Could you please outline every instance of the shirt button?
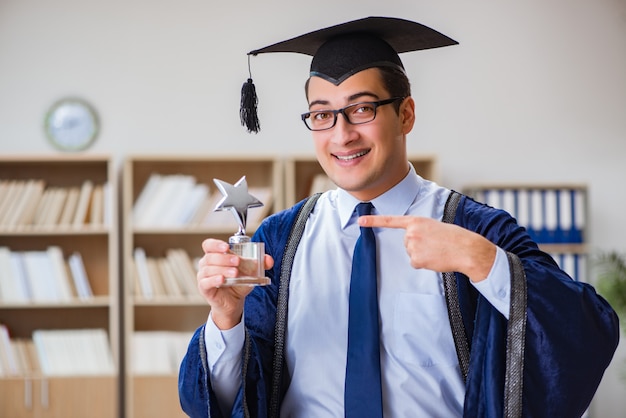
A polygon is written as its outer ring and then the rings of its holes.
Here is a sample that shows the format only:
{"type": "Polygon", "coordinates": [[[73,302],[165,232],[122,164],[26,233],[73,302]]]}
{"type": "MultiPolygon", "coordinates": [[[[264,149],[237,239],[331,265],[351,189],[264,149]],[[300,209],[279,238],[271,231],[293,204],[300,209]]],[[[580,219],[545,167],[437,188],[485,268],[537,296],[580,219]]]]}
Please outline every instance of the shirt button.
{"type": "Polygon", "coordinates": [[[501,290],[498,292],[498,296],[502,299],[506,298],[507,294],[506,290],[501,290]]]}
{"type": "Polygon", "coordinates": [[[217,341],[215,343],[215,347],[220,350],[224,347],[223,346],[221,342],[217,341]]]}

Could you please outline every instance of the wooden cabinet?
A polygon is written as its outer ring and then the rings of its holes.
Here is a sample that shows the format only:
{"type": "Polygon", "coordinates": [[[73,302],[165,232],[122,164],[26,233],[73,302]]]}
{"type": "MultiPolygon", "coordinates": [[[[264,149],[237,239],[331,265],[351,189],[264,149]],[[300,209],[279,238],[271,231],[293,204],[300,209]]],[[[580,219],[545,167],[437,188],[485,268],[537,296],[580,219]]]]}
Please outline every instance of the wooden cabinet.
{"type": "Polygon", "coordinates": [[[226,240],[237,231],[237,223],[229,212],[214,213],[215,197],[218,190],[213,181],[214,177],[234,185],[245,174],[250,193],[264,202],[265,206],[261,209],[251,208],[248,213],[247,235],[252,235],[263,215],[283,208],[282,162],[269,158],[224,158],[193,156],[159,157],[135,156],[125,159],[123,170],[123,226],[124,302],[125,408],[127,417],[167,417],[184,416],[179,404],[177,388],[178,367],[193,331],[206,321],[210,306],[199,296],[196,286],[197,259],[202,256],[201,242],[208,237],[217,237],[226,240]],[[185,265],[183,273],[175,274],[176,259],[185,265]],[[194,187],[202,198],[192,197],[194,187]],[[166,185],[172,179],[178,186],[166,185]],[[185,213],[175,217],[172,212],[185,213]],[[171,283],[173,277],[179,278],[171,283]]]}
{"type": "MultiPolygon", "coordinates": [[[[314,156],[289,157],[285,162],[285,206],[289,207],[308,196],[318,191],[324,191],[331,187],[335,187],[327,179],[322,168],[314,156]]],[[[428,155],[415,155],[408,158],[419,175],[428,180],[437,181],[438,177],[436,158],[428,155]]]]}
{"type": "MultiPolygon", "coordinates": [[[[47,360],[27,373],[21,369],[12,371],[5,366],[0,379],[0,417],[68,417],[73,416],[114,417],[119,415],[119,366],[120,308],[118,252],[119,248],[116,194],[116,178],[109,156],[82,156],[0,157],[0,322],[12,338],[31,342],[37,331],[52,332],[67,335],[73,331],[96,330],[106,339],[103,355],[110,366],[107,370],[75,373],[54,363],[61,357],[48,353],[47,360]],[[75,191],[75,204],[68,203],[71,189],[75,191]],[[77,279],[80,269],[83,282],[77,279]]],[[[78,350],[73,362],[77,369],[88,363],[78,350]]]]}
{"type": "Polygon", "coordinates": [[[117,399],[119,384],[117,377],[107,376],[56,377],[50,378],[40,376],[36,377],[5,378],[0,380],[0,393],[2,393],[2,416],[14,418],[50,418],[81,417],[106,418],[119,416],[118,405],[110,400],[117,399]]]}

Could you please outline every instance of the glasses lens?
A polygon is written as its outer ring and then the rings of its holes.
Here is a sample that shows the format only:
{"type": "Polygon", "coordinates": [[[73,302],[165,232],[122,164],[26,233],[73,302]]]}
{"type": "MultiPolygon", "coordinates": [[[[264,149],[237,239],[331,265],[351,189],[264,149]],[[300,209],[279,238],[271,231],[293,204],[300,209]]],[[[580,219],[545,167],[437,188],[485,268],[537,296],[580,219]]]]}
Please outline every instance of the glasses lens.
{"type": "Polygon", "coordinates": [[[323,130],[331,128],[334,124],[335,114],[331,111],[327,111],[324,110],[320,111],[313,111],[308,113],[308,117],[305,116],[304,120],[308,127],[312,130],[323,130]]]}
{"type": "Polygon", "coordinates": [[[364,103],[358,103],[345,108],[344,114],[348,119],[350,123],[355,124],[360,124],[369,122],[375,119],[376,113],[376,103],[366,102],[364,103]]]}

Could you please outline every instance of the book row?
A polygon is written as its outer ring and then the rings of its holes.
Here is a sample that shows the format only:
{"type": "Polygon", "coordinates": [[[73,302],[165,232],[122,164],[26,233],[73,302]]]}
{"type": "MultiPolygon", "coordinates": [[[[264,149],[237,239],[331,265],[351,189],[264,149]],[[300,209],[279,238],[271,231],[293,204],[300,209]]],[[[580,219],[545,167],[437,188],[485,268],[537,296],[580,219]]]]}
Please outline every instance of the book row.
{"type": "Polygon", "coordinates": [[[83,228],[87,226],[103,227],[110,224],[112,206],[111,189],[108,183],[97,184],[90,180],[85,180],[81,186],[64,187],[48,186],[44,180],[37,179],[27,180],[0,180],[0,229],[11,230],[26,230],[52,228],[83,228]]]}
{"type": "Polygon", "coordinates": [[[28,376],[40,374],[44,376],[108,375],[114,375],[116,371],[108,337],[104,329],[33,330],[32,339],[12,339],[8,329],[4,324],[0,324],[0,376],[28,376]]]}
{"type": "Polygon", "coordinates": [[[550,189],[524,188],[511,189],[485,188],[486,189],[475,190],[470,193],[476,200],[483,202],[493,207],[503,209],[515,217],[520,225],[524,226],[533,239],[539,243],[582,243],[585,239],[584,234],[586,219],[586,193],[584,189],[572,188],[550,189]]]}
{"type": "Polygon", "coordinates": [[[193,299],[200,299],[196,284],[197,260],[192,259],[184,249],[167,249],[164,257],[149,257],[143,248],[137,246],[133,253],[134,293],[137,298],[149,300],[161,297],[181,297],[193,299]]]}
{"type": "Polygon", "coordinates": [[[131,360],[132,373],[136,375],[174,375],[178,373],[181,362],[186,352],[193,333],[192,332],[172,331],[135,331],[132,336],[132,362],[131,360]]]}
{"type": "MultiPolygon", "coordinates": [[[[237,224],[232,215],[221,211],[215,212],[214,209],[223,196],[219,190],[212,188],[207,184],[198,182],[194,175],[176,174],[165,175],[153,172],[149,177],[145,185],[141,190],[134,204],[132,216],[134,226],[140,228],[156,227],[161,228],[169,228],[199,226],[210,227],[223,227],[227,225],[233,225],[236,232],[237,224]]],[[[248,224],[258,224],[268,214],[272,203],[272,193],[270,187],[249,187],[248,191],[265,205],[260,209],[253,209],[248,212],[248,224]]]]}
{"type": "MultiPolygon", "coordinates": [[[[41,376],[88,376],[114,375],[116,370],[107,334],[103,329],[33,330],[32,339],[22,338],[11,338],[8,327],[0,323],[0,377],[41,376]]],[[[177,373],[181,362],[186,352],[192,333],[179,331],[137,331],[132,334],[131,370],[134,375],[172,375],[177,373]]]]}
{"type": "Polygon", "coordinates": [[[18,251],[12,251],[7,247],[0,247],[0,303],[5,304],[51,303],[64,303],[79,299],[88,300],[92,298],[93,294],[84,264],[80,252],[73,252],[66,259],[60,246],[49,246],[46,250],[18,251]]]}

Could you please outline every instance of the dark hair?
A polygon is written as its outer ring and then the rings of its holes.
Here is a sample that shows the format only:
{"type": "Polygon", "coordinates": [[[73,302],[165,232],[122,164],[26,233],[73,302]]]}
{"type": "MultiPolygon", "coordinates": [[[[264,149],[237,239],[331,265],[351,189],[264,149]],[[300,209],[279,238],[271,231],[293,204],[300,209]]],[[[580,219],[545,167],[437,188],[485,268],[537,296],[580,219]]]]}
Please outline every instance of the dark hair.
{"type": "MultiPolygon", "coordinates": [[[[386,67],[376,67],[379,69],[383,83],[386,89],[390,94],[391,97],[401,97],[405,98],[411,96],[411,89],[410,82],[405,72],[398,68],[384,66],[386,67]]],[[[399,101],[394,103],[394,107],[398,113],[402,102],[399,101]]]]}
{"type": "MultiPolygon", "coordinates": [[[[384,87],[387,90],[391,97],[403,97],[403,98],[411,96],[411,89],[410,82],[405,72],[399,68],[386,66],[382,66],[380,67],[373,67],[378,69],[380,73],[384,87]]],[[[305,82],[305,94],[308,100],[308,89],[310,78],[305,82]]],[[[402,102],[398,101],[393,104],[397,113],[399,109],[402,102]]]]}

